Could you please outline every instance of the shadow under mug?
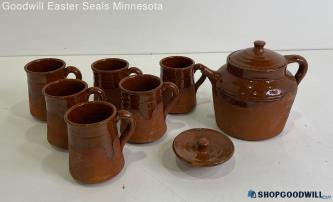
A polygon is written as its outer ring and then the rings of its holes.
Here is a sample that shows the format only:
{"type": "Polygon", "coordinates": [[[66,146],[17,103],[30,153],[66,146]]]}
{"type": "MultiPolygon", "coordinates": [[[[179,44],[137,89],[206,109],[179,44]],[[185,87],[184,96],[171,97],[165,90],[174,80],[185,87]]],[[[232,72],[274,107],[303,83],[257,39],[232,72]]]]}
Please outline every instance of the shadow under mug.
{"type": "MultiPolygon", "coordinates": [[[[122,109],[126,109],[132,113],[137,125],[133,134],[129,141],[131,143],[147,143],[155,141],[163,136],[167,129],[166,122],[165,123],[166,116],[178,99],[179,91],[177,86],[170,82],[164,82],[158,77],[152,75],[144,74],[145,75],[130,76],[121,80],[119,85],[121,90],[121,99],[122,109]],[[163,96],[168,94],[169,96],[163,96]],[[164,98],[168,97],[168,99],[164,98]]],[[[121,129],[125,126],[121,125],[121,129]]]]}
{"type": "Polygon", "coordinates": [[[163,79],[161,80],[175,83],[178,87],[180,91],[180,95],[177,102],[170,111],[171,114],[175,114],[186,113],[191,112],[195,108],[196,104],[196,93],[198,89],[205,80],[206,76],[202,74],[198,81],[194,82],[194,75],[197,70],[199,70],[200,64],[195,64],[194,60],[190,58],[182,56],[172,56],[164,58],[160,61],[161,72],[160,70],[160,77],[163,79]]]}
{"type": "Polygon", "coordinates": [[[73,178],[83,183],[96,183],[104,181],[117,175],[122,169],[124,165],[123,149],[126,143],[133,133],[134,129],[136,125],[131,113],[124,110],[117,111],[116,107],[109,102],[101,101],[94,101],[90,102],[86,102],[75,105],[66,112],[65,119],[68,127],[69,143],[69,170],[73,178]],[[126,121],[126,127],[119,137],[118,135],[117,122],[121,120],[121,122],[126,121]]]}
{"type": "Polygon", "coordinates": [[[42,95],[42,90],[45,85],[53,81],[66,78],[68,74],[73,73],[77,79],[82,79],[82,76],[80,72],[76,67],[70,66],[66,67],[66,63],[62,60],[55,58],[45,58],[43,59],[38,59],[30,62],[26,64],[24,68],[27,74],[27,78],[29,98],[29,103],[30,111],[31,115],[37,119],[42,121],[46,121],[46,106],[43,94],[42,95]]]}
{"type": "Polygon", "coordinates": [[[121,106],[120,91],[119,84],[120,80],[132,74],[141,75],[142,71],[136,67],[129,67],[129,63],[125,60],[118,58],[105,58],[107,59],[102,59],[94,62],[91,66],[94,74],[94,86],[98,87],[104,90],[107,96],[107,101],[113,103],[119,110],[121,106]]]}
{"type": "Polygon", "coordinates": [[[64,115],[67,110],[74,105],[83,102],[88,101],[91,94],[98,96],[100,100],[104,100],[105,96],[104,92],[100,88],[94,87],[88,88],[87,83],[81,80],[75,79],[62,79],[50,83],[46,85],[43,89],[43,93],[45,97],[46,106],[47,112],[47,139],[50,144],[54,146],[66,149],[68,148],[68,141],[67,128],[66,124],[64,120],[64,115]]]}

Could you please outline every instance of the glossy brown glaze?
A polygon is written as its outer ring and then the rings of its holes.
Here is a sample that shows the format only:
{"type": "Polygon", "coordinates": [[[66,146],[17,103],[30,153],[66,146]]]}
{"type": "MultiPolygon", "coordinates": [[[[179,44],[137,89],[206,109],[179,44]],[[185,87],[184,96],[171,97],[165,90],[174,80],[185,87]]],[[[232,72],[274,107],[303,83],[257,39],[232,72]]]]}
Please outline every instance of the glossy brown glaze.
{"type": "Polygon", "coordinates": [[[50,144],[54,146],[66,149],[68,148],[68,141],[67,128],[66,124],[64,120],[64,115],[67,110],[74,105],[88,100],[90,95],[93,94],[97,96],[102,100],[106,98],[104,93],[101,89],[96,87],[90,87],[89,89],[87,83],[81,80],[75,79],[62,79],[50,83],[46,85],[43,89],[43,93],[45,97],[47,113],[47,139],[50,144]]]}
{"type": "Polygon", "coordinates": [[[129,63],[125,60],[117,58],[105,58],[107,59],[102,59],[95,62],[91,65],[94,75],[94,86],[98,87],[104,90],[108,98],[108,101],[112,103],[120,110],[121,104],[119,84],[120,80],[132,74],[141,75],[142,71],[135,67],[129,67],[129,63]]]}
{"type": "Polygon", "coordinates": [[[69,73],[74,73],[77,79],[82,79],[82,76],[80,72],[77,68],[71,66],[67,67],[64,61],[59,59],[53,58],[43,58],[45,59],[40,59],[32,61],[26,64],[24,68],[27,74],[28,91],[29,95],[29,101],[30,111],[31,115],[37,119],[42,121],[46,121],[46,107],[44,97],[42,93],[42,90],[45,85],[53,81],[66,78],[69,73]]]}
{"type": "Polygon", "coordinates": [[[160,61],[160,68],[161,66],[160,76],[163,81],[175,83],[178,87],[180,91],[180,95],[178,101],[174,106],[169,113],[176,114],[187,113],[192,111],[196,105],[196,93],[201,84],[203,83],[207,76],[202,75],[197,82],[194,82],[194,73],[199,69],[199,65],[197,64],[190,58],[182,56],[171,56],[165,58],[160,61]]]}
{"type": "Polygon", "coordinates": [[[211,129],[203,128],[195,128],[188,130],[184,131],[177,136],[174,140],[173,145],[173,149],[178,158],[193,166],[202,167],[206,167],[215,166],[221,164],[225,162],[233,156],[234,150],[234,146],[232,142],[228,137],[217,131],[211,129]]]}
{"type": "Polygon", "coordinates": [[[68,127],[69,143],[69,170],[73,178],[83,183],[97,183],[102,182],[115,176],[121,171],[124,165],[123,149],[126,143],[133,133],[136,124],[132,116],[128,111],[122,110],[117,111],[116,107],[109,102],[101,101],[92,101],[78,104],[69,109],[65,114],[65,118],[68,127]],[[116,125],[119,120],[126,121],[126,128],[119,137],[118,132],[116,125]]]}
{"type": "Polygon", "coordinates": [[[273,51],[264,48],[265,42],[261,41],[255,41],[254,47],[234,52],[229,55],[227,60],[227,64],[223,66],[217,71],[213,71],[201,65],[202,72],[208,77],[212,84],[214,107],[217,125],[226,133],[237,138],[247,140],[261,140],[270,138],[279,134],[283,129],[285,125],[297,91],[297,87],[307,72],[308,65],[306,60],[302,57],[298,55],[289,55],[283,56],[273,51]],[[299,67],[297,72],[294,76],[287,69],[287,65],[294,62],[298,63],[299,67]]]}
{"type": "Polygon", "coordinates": [[[129,142],[134,143],[147,143],[152,142],[162,137],[166,131],[167,127],[165,122],[166,116],[176,102],[179,95],[179,91],[177,86],[170,82],[164,82],[159,78],[155,76],[146,74],[144,75],[131,76],[121,80],[120,84],[122,104],[122,109],[125,109],[131,112],[137,124],[135,131],[129,142]],[[164,98],[166,94],[171,95],[166,99],[164,98]]]}

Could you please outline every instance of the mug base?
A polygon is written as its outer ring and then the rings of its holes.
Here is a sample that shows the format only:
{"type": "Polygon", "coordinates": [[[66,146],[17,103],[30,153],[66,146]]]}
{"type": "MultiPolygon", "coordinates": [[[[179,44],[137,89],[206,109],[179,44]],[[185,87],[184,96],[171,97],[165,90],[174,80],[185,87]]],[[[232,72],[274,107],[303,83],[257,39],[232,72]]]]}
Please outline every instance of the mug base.
{"type": "Polygon", "coordinates": [[[124,161],[118,170],[114,172],[110,175],[105,176],[92,179],[86,180],[88,179],[81,179],[77,177],[70,171],[70,173],[74,180],[81,184],[97,184],[105,182],[109,180],[110,180],[118,175],[122,170],[124,166],[124,161]]]}
{"type": "Polygon", "coordinates": [[[146,139],[144,138],[140,138],[130,139],[128,142],[128,143],[133,144],[146,144],[151,143],[157,141],[162,138],[165,134],[166,130],[164,130],[162,134],[161,132],[161,135],[153,137],[153,138],[146,139]]]}

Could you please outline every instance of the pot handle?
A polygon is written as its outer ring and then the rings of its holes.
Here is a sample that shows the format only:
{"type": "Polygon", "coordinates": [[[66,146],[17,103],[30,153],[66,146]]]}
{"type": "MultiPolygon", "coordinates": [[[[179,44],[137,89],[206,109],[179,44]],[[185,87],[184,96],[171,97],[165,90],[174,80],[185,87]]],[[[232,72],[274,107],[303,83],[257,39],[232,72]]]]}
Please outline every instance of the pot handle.
{"type": "Polygon", "coordinates": [[[134,119],[132,114],[129,112],[125,110],[118,110],[117,122],[120,121],[127,123],[125,128],[122,132],[119,139],[120,139],[121,150],[123,150],[123,149],[125,145],[131,137],[132,136],[135,129],[136,125],[135,119],[134,119]]]}
{"type": "Polygon", "coordinates": [[[82,80],[82,75],[79,69],[73,66],[69,66],[65,68],[65,77],[66,77],[71,73],[73,73],[75,75],[76,79],[82,80]]]}
{"type": "MultiPolygon", "coordinates": [[[[206,79],[206,75],[203,74],[201,70],[201,74],[202,74],[198,81],[195,82],[195,91],[196,93],[198,89],[202,84],[205,80],[206,79]]],[[[201,64],[195,64],[194,67],[194,75],[198,69],[199,71],[201,67],[201,64]]]]}
{"type": "Polygon", "coordinates": [[[170,91],[172,92],[172,96],[166,101],[167,100],[162,101],[164,102],[164,112],[165,118],[168,113],[169,113],[172,108],[176,103],[178,100],[180,92],[178,86],[171,82],[164,82],[163,85],[162,93],[164,94],[165,93],[168,91],[170,91]]]}
{"type": "Polygon", "coordinates": [[[286,58],[287,62],[287,64],[294,63],[294,62],[298,63],[299,67],[295,75],[295,78],[298,85],[302,80],[306,74],[308,69],[308,64],[305,58],[299,55],[285,55],[284,57],[286,58]]]}
{"type": "Polygon", "coordinates": [[[130,67],[128,70],[128,75],[133,74],[138,75],[142,75],[143,73],[139,68],[135,67],[130,67]]]}
{"type": "Polygon", "coordinates": [[[96,87],[91,87],[87,89],[86,92],[86,100],[89,100],[89,96],[93,94],[97,97],[100,99],[98,100],[105,101],[106,99],[106,95],[104,91],[100,88],[96,87]]]}
{"type": "Polygon", "coordinates": [[[215,72],[204,65],[202,64],[198,64],[198,67],[202,74],[206,76],[211,82],[215,82],[216,78],[216,74],[215,72]]]}

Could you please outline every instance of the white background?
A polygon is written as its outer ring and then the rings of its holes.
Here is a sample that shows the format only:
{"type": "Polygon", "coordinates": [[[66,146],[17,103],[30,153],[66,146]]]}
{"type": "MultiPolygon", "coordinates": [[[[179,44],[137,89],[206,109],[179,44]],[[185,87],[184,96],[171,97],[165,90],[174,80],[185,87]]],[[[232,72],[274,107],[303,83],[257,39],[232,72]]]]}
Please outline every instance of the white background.
{"type": "MultiPolygon", "coordinates": [[[[0,55],[4,56],[21,55],[53,55],[96,54],[163,53],[218,52],[235,50],[250,46],[254,40],[259,39],[266,40],[269,48],[278,50],[301,49],[322,49],[333,48],[333,1],[329,0],[277,0],[234,0],[230,1],[224,0],[158,0],[150,2],[159,2],[164,4],[164,11],[142,12],[113,11],[87,12],[82,11],[52,12],[8,12],[0,11],[0,25],[1,29],[0,46],[0,55]]],[[[124,2],[135,2],[140,3],[149,2],[144,0],[128,0],[124,2]]],[[[83,2],[80,0],[59,0],[58,2],[83,2]]],[[[25,1],[6,0],[12,2],[27,2],[25,1]]],[[[103,0],[95,0],[90,2],[99,3],[103,0]]]]}

